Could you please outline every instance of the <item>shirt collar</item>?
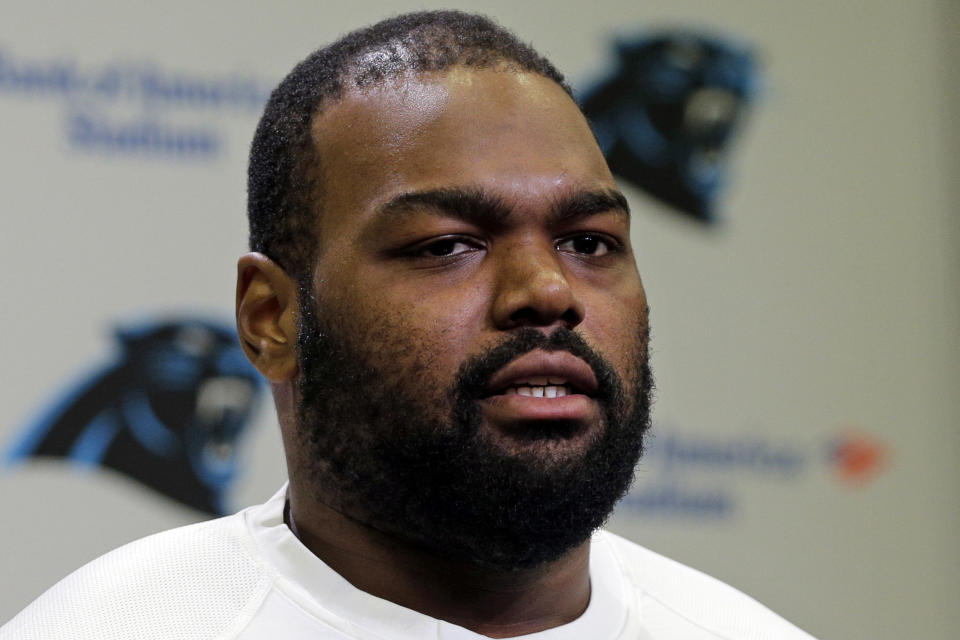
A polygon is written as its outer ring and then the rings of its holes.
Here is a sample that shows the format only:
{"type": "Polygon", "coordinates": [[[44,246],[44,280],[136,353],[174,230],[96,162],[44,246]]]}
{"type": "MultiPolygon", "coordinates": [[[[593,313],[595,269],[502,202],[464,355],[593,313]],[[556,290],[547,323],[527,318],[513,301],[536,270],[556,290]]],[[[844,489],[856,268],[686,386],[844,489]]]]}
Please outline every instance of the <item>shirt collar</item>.
{"type": "MultiPolygon", "coordinates": [[[[369,594],[355,587],[329,567],[302,544],[285,523],[286,485],[267,502],[245,512],[246,525],[263,559],[272,566],[278,577],[277,586],[309,613],[325,620],[335,617],[340,628],[351,627],[366,636],[415,640],[485,640],[486,637],[454,624],[431,617],[369,594]]],[[[598,531],[592,538],[590,560],[591,598],[587,610],[579,618],[565,625],[544,631],[517,637],[517,640],[581,640],[588,637],[600,640],[613,639],[624,626],[630,607],[627,601],[630,594],[616,558],[604,534],[598,531]]]]}

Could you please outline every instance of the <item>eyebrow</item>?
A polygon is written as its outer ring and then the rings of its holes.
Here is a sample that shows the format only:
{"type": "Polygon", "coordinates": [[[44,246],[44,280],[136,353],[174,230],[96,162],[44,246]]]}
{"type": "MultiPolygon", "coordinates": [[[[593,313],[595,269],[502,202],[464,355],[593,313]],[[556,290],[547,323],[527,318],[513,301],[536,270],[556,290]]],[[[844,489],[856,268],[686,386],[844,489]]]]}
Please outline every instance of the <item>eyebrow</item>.
{"type": "Polygon", "coordinates": [[[583,218],[602,213],[613,212],[622,213],[625,217],[630,218],[630,208],[628,202],[621,192],[614,189],[604,189],[595,191],[581,191],[559,199],[551,206],[550,221],[555,223],[583,218]]]}
{"type": "MultiPolygon", "coordinates": [[[[390,217],[410,213],[424,209],[431,210],[472,223],[501,225],[505,223],[513,211],[502,199],[479,188],[471,187],[452,187],[410,192],[398,195],[379,207],[377,212],[378,216],[390,217]]],[[[619,212],[629,218],[630,210],[627,199],[616,189],[602,189],[591,191],[580,191],[557,199],[551,204],[547,222],[556,223],[568,221],[608,212],[619,212]]]]}
{"type": "Polygon", "coordinates": [[[411,192],[400,194],[378,208],[378,214],[389,216],[408,213],[424,209],[431,210],[470,222],[503,224],[512,211],[502,200],[478,188],[461,188],[453,187],[411,192]]]}

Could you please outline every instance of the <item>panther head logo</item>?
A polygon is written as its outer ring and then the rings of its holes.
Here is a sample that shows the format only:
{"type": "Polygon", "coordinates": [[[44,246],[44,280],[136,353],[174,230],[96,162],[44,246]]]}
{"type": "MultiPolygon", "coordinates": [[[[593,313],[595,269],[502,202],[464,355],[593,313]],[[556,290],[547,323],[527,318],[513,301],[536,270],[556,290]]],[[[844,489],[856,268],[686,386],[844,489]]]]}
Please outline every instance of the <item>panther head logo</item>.
{"type": "Polygon", "coordinates": [[[715,214],[715,200],[723,184],[725,152],[757,84],[755,59],[749,50],[717,39],[689,32],[668,31],[616,44],[617,60],[615,71],[583,95],[581,104],[613,172],[632,182],[655,197],[701,221],[711,221],[715,214]]]}
{"type": "Polygon", "coordinates": [[[7,453],[8,462],[32,458],[60,458],[85,467],[101,466],[117,471],[183,504],[217,516],[228,512],[224,497],[237,472],[236,446],[248,423],[263,384],[261,378],[245,358],[233,330],[213,323],[194,319],[178,319],[123,327],[114,332],[119,349],[114,359],[67,390],[46,412],[28,426],[7,453]]]}

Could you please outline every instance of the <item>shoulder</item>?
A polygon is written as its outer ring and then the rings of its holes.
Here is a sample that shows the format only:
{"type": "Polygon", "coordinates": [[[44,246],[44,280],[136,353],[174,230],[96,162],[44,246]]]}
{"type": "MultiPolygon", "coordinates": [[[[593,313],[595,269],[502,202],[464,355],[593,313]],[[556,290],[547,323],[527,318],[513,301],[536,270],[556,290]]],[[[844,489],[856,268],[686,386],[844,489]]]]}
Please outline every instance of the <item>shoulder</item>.
{"type": "Polygon", "coordinates": [[[731,640],[758,640],[768,638],[783,640],[813,640],[813,638],[746,594],[710,576],[604,530],[595,541],[608,547],[619,563],[622,574],[642,603],[643,616],[652,625],[663,629],[684,628],[697,629],[698,633],[689,637],[731,640]]]}
{"type": "Polygon", "coordinates": [[[244,623],[246,612],[263,598],[272,580],[247,543],[242,512],[236,515],[172,530],[144,538],[119,548],[80,568],[50,589],[0,630],[0,640],[66,639],[77,640],[148,640],[166,638],[194,638],[198,640],[222,638],[233,628],[244,623]]]}

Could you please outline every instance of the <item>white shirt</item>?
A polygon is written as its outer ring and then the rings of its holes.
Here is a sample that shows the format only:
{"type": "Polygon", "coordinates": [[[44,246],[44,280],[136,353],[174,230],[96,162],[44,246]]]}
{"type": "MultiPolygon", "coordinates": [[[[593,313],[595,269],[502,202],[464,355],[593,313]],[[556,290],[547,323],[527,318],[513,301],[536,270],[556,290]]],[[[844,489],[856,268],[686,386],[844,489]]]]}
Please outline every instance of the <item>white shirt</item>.
{"type": "MultiPolygon", "coordinates": [[[[304,547],[283,522],[284,489],[264,504],[249,508],[232,516],[156,534],[117,549],[79,569],[46,592],[0,630],[0,640],[480,640],[485,637],[358,590],[304,547]]],[[[549,630],[522,636],[522,640],[809,640],[809,636],[742,593],[714,579],[602,530],[592,537],[590,560],[591,598],[587,610],[575,621],[549,630]]]]}

